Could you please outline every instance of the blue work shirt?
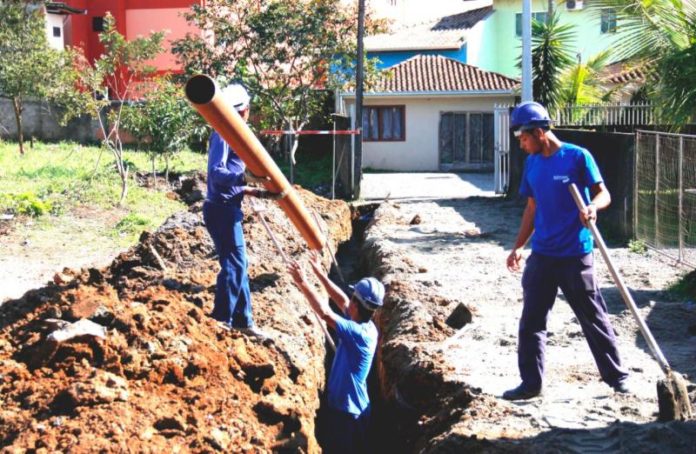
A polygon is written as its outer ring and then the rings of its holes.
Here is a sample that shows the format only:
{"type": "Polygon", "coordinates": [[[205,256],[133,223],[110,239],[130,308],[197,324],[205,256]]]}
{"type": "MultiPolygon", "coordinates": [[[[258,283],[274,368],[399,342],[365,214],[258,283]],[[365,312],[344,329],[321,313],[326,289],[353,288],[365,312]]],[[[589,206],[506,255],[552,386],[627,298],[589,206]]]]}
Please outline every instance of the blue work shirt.
{"type": "Polygon", "coordinates": [[[240,217],[241,215],[241,204],[243,197],[243,191],[245,184],[244,174],[246,166],[236,153],[231,148],[220,136],[217,132],[213,132],[209,141],[207,177],[207,200],[214,203],[232,206],[240,209],[240,217]]]}
{"type": "Polygon", "coordinates": [[[539,153],[527,157],[519,192],[524,197],[533,197],[536,203],[536,209],[534,219],[534,230],[531,241],[532,251],[544,255],[556,257],[576,257],[586,255],[592,251],[593,241],[589,229],[583,226],[579,218],[579,211],[569,190],[569,185],[574,182],[587,204],[590,199],[589,188],[595,184],[603,182],[601,175],[593,157],[587,150],[572,144],[564,143],[553,155],[546,157],[539,153]]]}
{"type": "Polygon", "coordinates": [[[331,408],[357,416],[363,413],[370,405],[367,389],[367,379],[375,352],[378,338],[377,328],[373,322],[360,323],[340,317],[336,322],[336,331],[339,341],[331,370],[327,387],[328,393],[328,402],[331,408]]]}

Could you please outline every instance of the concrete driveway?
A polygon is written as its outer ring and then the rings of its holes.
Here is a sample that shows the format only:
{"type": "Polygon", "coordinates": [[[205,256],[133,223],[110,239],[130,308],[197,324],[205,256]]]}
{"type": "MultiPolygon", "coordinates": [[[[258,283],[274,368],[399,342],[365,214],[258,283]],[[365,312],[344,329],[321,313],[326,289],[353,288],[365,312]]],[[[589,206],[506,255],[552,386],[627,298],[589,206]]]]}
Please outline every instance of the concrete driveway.
{"type": "Polygon", "coordinates": [[[385,199],[394,200],[428,200],[465,198],[473,196],[495,197],[493,173],[364,173],[361,190],[361,198],[366,201],[380,201],[385,199]]]}

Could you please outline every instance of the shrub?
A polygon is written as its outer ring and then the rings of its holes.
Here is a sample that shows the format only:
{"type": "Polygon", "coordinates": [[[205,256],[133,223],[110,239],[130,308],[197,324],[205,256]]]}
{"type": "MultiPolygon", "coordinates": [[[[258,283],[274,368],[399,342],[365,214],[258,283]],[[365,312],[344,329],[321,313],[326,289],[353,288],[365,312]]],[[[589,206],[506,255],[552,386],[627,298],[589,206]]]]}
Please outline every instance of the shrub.
{"type": "Polygon", "coordinates": [[[647,245],[645,241],[643,240],[638,239],[634,239],[629,241],[628,248],[630,252],[635,253],[641,255],[645,255],[647,252],[647,245]]]}

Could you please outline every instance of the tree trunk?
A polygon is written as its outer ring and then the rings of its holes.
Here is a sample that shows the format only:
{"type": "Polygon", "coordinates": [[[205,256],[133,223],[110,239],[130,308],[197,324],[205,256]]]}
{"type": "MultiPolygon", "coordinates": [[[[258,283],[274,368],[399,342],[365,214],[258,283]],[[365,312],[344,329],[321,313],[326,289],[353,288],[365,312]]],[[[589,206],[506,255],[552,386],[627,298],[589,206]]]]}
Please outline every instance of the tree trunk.
{"type": "Polygon", "coordinates": [[[169,182],[170,182],[169,178],[170,160],[170,155],[167,153],[165,153],[165,177],[166,187],[169,187],[169,182]]]}
{"type": "Polygon", "coordinates": [[[22,102],[20,96],[16,96],[12,98],[17,127],[18,135],[19,151],[22,156],[24,153],[24,138],[23,134],[22,113],[22,102]]]}
{"type": "Polygon", "coordinates": [[[119,201],[117,206],[122,206],[126,198],[128,190],[127,182],[128,178],[128,168],[125,164],[119,171],[119,175],[121,179],[121,193],[119,201]]]}
{"type": "Polygon", "coordinates": [[[151,154],[151,165],[153,180],[153,186],[156,190],[157,188],[157,177],[155,165],[156,156],[153,152],[153,154],[151,154]]]}

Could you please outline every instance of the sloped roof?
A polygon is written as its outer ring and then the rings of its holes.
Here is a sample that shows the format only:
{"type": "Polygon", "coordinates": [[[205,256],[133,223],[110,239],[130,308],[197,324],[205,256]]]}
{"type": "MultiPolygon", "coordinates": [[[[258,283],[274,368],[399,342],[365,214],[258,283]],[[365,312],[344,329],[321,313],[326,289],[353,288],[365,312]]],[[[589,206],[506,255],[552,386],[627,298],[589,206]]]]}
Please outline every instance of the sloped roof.
{"type": "Polygon", "coordinates": [[[442,17],[422,23],[399,28],[390,33],[385,33],[366,37],[364,43],[366,50],[371,52],[407,50],[433,50],[458,49],[464,44],[468,30],[485,18],[493,11],[492,5],[442,17]]]}
{"type": "Polygon", "coordinates": [[[87,10],[83,9],[75,8],[68,5],[63,2],[47,2],[45,5],[48,13],[59,14],[86,14],[87,10]]]}
{"type": "Polygon", "coordinates": [[[453,92],[510,91],[518,86],[519,81],[494,72],[484,71],[474,66],[468,65],[446,57],[431,55],[417,55],[401,63],[383,71],[383,75],[374,89],[369,92],[376,93],[453,92]]]}

